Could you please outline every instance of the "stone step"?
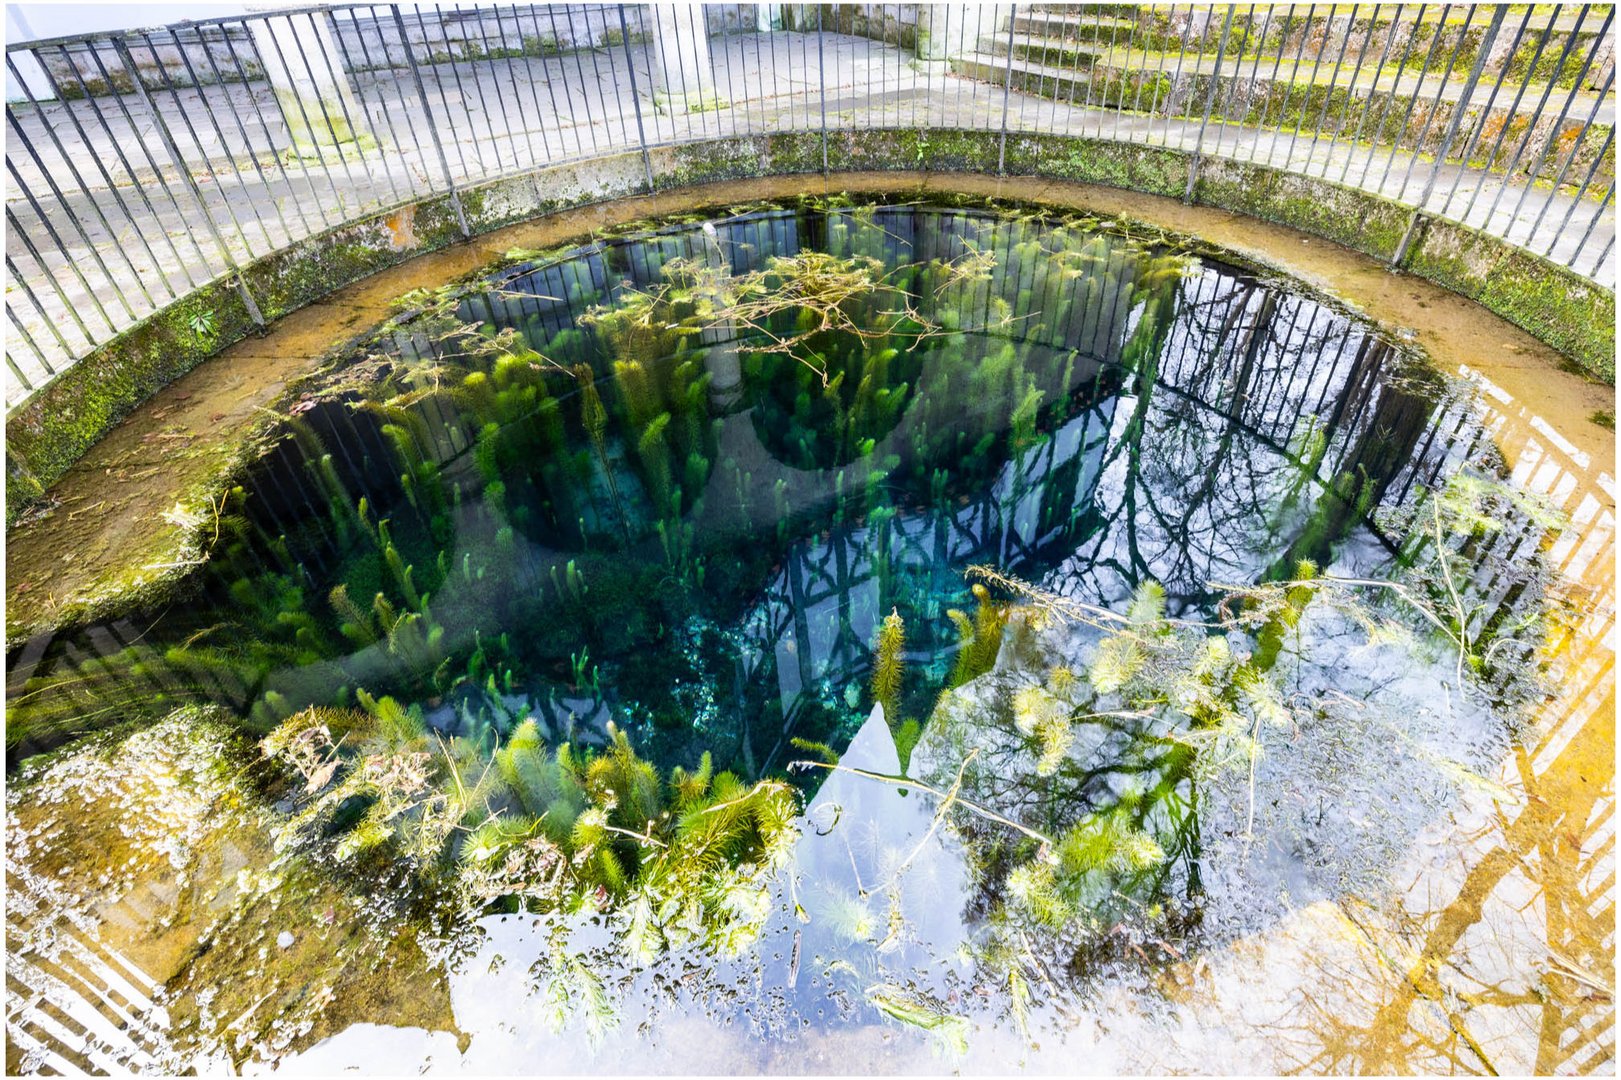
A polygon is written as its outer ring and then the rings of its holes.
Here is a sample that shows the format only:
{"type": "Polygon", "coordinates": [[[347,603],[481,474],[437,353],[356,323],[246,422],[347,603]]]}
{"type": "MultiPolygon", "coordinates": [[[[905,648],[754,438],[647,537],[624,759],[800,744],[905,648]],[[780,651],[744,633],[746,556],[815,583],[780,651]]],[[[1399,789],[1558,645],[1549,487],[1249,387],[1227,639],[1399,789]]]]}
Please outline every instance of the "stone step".
{"type": "MultiPolygon", "coordinates": [[[[1184,77],[1207,76],[1216,70],[1215,54],[1147,54],[1120,49],[1086,49],[1057,39],[1014,35],[1014,71],[1038,78],[1085,76],[1095,68],[1100,75],[1119,76],[1154,70],[1170,75],[1180,72],[1184,77]]],[[[1374,65],[1363,64],[1360,72],[1352,60],[1341,64],[1289,57],[1274,74],[1268,61],[1258,64],[1253,56],[1238,61],[1230,57],[1221,67],[1223,79],[1235,78],[1258,87],[1289,84],[1342,94],[1351,86],[1361,95],[1373,92],[1419,93],[1426,103],[1437,95],[1438,73],[1388,71],[1376,81],[1374,65]]],[[[997,71],[1006,71],[1009,42],[1005,37],[1000,40],[983,39],[976,53],[982,63],[993,61],[997,71]]],[[[1589,114],[1597,94],[1585,89],[1575,93],[1567,120],[1574,125],[1589,114]]],[[[1598,125],[1613,125],[1616,111],[1613,95],[1606,95],[1593,118],[1598,125]]],[[[1439,91],[1443,101],[1457,101],[1466,82],[1466,73],[1457,74],[1439,91]]],[[[1537,82],[1521,96],[1521,115],[1533,112],[1544,84],[1537,82]]],[[[1493,112],[1506,112],[1518,83],[1508,83],[1493,104],[1493,112]]],[[[1483,92],[1472,97],[1472,107],[1483,107],[1489,96],[1483,92]]],[[[1555,87],[1555,93],[1562,96],[1569,93],[1568,88],[1555,87]]]]}
{"type": "MultiPolygon", "coordinates": [[[[1014,34],[1011,44],[1017,61],[1054,64],[1068,68],[1091,66],[1106,50],[1079,47],[1072,41],[1056,38],[1024,34],[1014,34]]],[[[979,44],[979,51],[1005,57],[1011,45],[1006,34],[996,38],[982,38],[979,44]]]]}
{"type": "MultiPolygon", "coordinates": [[[[1076,42],[1105,51],[1109,48],[1178,54],[1186,47],[1189,55],[1215,55],[1221,22],[1213,17],[1183,40],[1179,33],[1163,20],[1164,11],[1146,11],[1137,16],[1103,15],[1086,10],[1075,12],[1038,11],[1013,17],[1012,28],[1015,35],[1076,42]]],[[[1270,23],[1261,11],[1241,8],[1234,19],[1235,37],[1248,25],[1251,34],[1266,26],[1269,39],[1282,29],[1281,17],[1304,18],[1304,13],[1279,9],[1270,23]]],[[[1384,5],[1358,14],[1355,25],[1387,26],[1396,21],[1397,5],[1384,5]]],[[[1525,30],[1521,52],[1528,52],[1547,24],[1547,15],[1533,15],[1525,30]]],[[[1578,25],[1578,16],[1564,12],[1554,20],[1553,41],[1558,42],[1578,25]]],[[[1581,25],[1582,49],[1596,35],[1603,17],[1590,15],[1581,25]]],[[[1004,18],[994,38],[1000,42],[999,51],[1006,51],[1008,20],[1004,18]]],[[[1511,15],[1504,21],[1504,35],[1512,36],[1520,23],[1521,15],[1511,15]]],[[[1488,20],[1477,17],[1468,24],[1470,35],[1477,36],[1483,32],[1488,20]]],[[[1334,26],[1343,29],[1349,20],[1348,12],[1331,16],[1334,26]]],[[[1402,23],[1411,24],[1413,12],[1410,6],[1400,10],[1402,23]]],[[[1320,13],[1311,21],[1314,28],[1330,21],[1330,17],[1320,13]]],[[[1448,17],[1447,24],[1460,28],[1465,25],[1461,17],[1448,17]]],[[[1262,52],[1266,58],[1278,55],[1276,43],[1262,52]]],[[[1422,21],[1428,26],[1438,21],[1433,14],[1422,21]]],[[[982,49],[995,45],[989,37],[982,42],[982,49]]],[[[1329,34],[1327,41],[1337,40],[1339,29],[1329,34]]],[[[1316,59],[1316,54],[1308,49],[1305,58],[1316,59]]],[[[1242,52],[1246,47],[1241,43],[1236,47],[1242,52]]],[[[1253,59],[1253,50],[1243,54],[1253,59]]],[[[1287,56],[1293,47],[1283,50],[1287,56]]]]}
{"type": "MultiPolygon", "coordinates": [[[[1150,111],[1160,102],[1153,92],[1138,92],[1135,85],[1156,72],[1165,77],[1160,94],[1203,94],[1202,83],[1214,69],[1214,58],[1187,58],[1180,71],[1180,81],[1191,89],[1173,90],[1179,68],[1175,61],[1162,65],[1133,63],[1115,67],[1099,60],[1080,68],[1065,64],[1043,63],[1015,56],[1011,66],[1012,86],[1027,92],[1079,103],[1089,101],[1092,107],[1118,108],[1105,99],[1123,85],[1132,103],[1150,111]],[[1095,76],[1101,89],[1091,90],[1095,76]]],[[[1267,107],[1280,109],[1291,100],[1301,105],[1311,99],[1301,88],[1309,84],[1310,64],[1301,65],[1301,78],[1292,81],[1285,72],[1278,79],[1252,77],[1252,71],[1223,72],[1223,81],[1236,77],[1245,97],[1264,97],[1269,94],[1280,103],[1267,107]]],[[[951,58],[952,72],[966,77],[999,85],[1009,78],[1010,68],[1005,47],[1000,52],[984,49],[951,58]]],[[[1409,77],[1393,81],[1387,78],[1376,87],[1366,74],[1354,87],[1359,98],[1372,93],[1418,94],[1420,107],[1428,108],[1435,95],[1433,83],[1409,77]]],[[[1591,107],[1593,95],[1578,94],[1579,108],[1573,108],[1561,128],[1568,133],[1579,129],[1591,107]]],[[[1614,125],[1615,105],[1608,100],[1600,105],[1594,124],[1614,125]]],[[[1333,85],[1334,101],[1342,101],[1348,86],[1349,72],[1333,85]]],[[[1493,114],[1505,115],[1513,99],[1504,95],[1493,104],[1493,114]]],[[[1442,100],[1455,101],[1460,88],[1450,83],[1442,100]]],[[[1521,108],[1522,115],[1533,110],[1535,95],[1527,94],[1521,108]]],[[[1328,74],[1320,71],[1316,87],[1328,88],[1328,74]]],[[[1474,98],[1470,110],[1485,107],[1486,97],[1474,98]]],[[[1586,142],[1596,148],[1602,139],[1590,135],[1586,142]]],[[[1329,111],[1330,122],[1341,106],[1335,105],[1329,111]]],[[[1389,114],[1379,110],[1380,123],[1389,114]]]]}
{"type": "Polygon", "coordinates": [[[1014,17],[1013,26],[1014,32],[1062,38],[1074,37],[1079,29],[1092,27],[1115,28],[1122,38],[1136,27],[1136,20],[1129,17],[1115,17],[1094,15],[1089,13],[1039,13],[1030,15],[1021,14],[1014,17]]]}
{"type": "MultiPolygon", "coordinates": [[[[1139,15],[1131,10],[1135,5],[1076,5],[1044,5],[1033,10],[1023,10],[1014,17],[1015,30],[1061,37],[1072,36],[1076,28],[1098,26],[1128,29],[1138,25],[1139,15]]],[[[1399,11],[1402,21],[1410,23],[1416,10],[1411,4],[1399,9],[1396,4],[1364,5],[1358,10],[1356,21],[1387,24],[1395,20],[1399,11]]],[[[1561,34],[1575,29],[1578,23],[1577,13],[1567,10],[1554,17],[1554,34],[1561,34]]],[[[1547,13],[1533,13],[1526,33],[1539,33],[1547,24],[1547,13]]],[[[1595,33],[1602,22],[1602,13],[1591,14],[1581,24],[1584,33],[1595,33]]],[[[1313,17],[1314,23],[1331,18],[1338,21],[1350,18],[1349,10],[1329,14],[1319,11],[1313,17]]],[[[1516,10],[1504,22],[1511,30],[1518,25],[1522,14],[1516,10]]],[[[1259,26],[1265,19],[1265,9],[1257,8],[1254,14],[1255,25],[1259,26]]],[[[1281,5],[1274,13],[1273,23],[1291,12],[1281,5]]],[[[1448,17],[1448,23],[1462,24],[1464,16],[1455,12],[1448,17]]],[[[1246,19],[1250,14],[1248,7],[1241,4],[1236,16],[1246,19]]],[[[1300,5],[1294,16],[1304,18],[1310,5],[1300,5]]],[[[1424,17],[1426,24],[1437,21],[1436,8],[1424,17]]],[[[1482,26],[1486,21],[1478,15],[1471,25],[1482,26]]],[[[1157,12],[1150,8],[1142,14],[1164,14],[1163,8],[1157,12]]]]}

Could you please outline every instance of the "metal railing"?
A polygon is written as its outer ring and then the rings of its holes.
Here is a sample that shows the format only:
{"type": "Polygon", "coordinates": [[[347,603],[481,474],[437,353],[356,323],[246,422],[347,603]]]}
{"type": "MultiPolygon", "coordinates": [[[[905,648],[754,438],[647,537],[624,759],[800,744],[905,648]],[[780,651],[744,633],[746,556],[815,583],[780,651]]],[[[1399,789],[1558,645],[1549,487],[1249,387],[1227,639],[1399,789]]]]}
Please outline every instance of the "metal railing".
{"type": "MultiPolygon", "coordinates": [[[[88,351],[210,281],[233,281],[256,321],[260,309],[239,275],[246,264],[324,230],[433,195],[449,195],[464,233],[462,194],[470,187],[548,166],[640,150],[651,187],[650,149],[705,140],[796,131],[828,139],[847,129],[954,129],[997,133],[1000,171],[1010,136],[1076,135],[1191,151],[1190,197],[1200,163],[1216,158],[1261,164],[1381,194],[1421,213],[1473,225],[1614,289],[1614,56],[1610,6],[1345,5],[543,5],[340,4],[8,45],[6,405],[14,407],[88,351]]],[[[213,334],[208,311],[189,316],[198,335],[213,334]]]]}

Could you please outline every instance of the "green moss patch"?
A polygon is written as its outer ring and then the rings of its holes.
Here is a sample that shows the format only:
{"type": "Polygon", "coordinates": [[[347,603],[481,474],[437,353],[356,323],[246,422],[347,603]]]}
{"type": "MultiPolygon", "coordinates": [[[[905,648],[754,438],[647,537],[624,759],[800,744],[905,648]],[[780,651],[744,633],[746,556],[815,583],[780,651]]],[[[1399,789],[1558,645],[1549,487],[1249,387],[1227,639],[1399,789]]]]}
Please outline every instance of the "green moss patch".
{"type": "Polygon", "coordinates": [[[1594,285],[1571,270],[1468,227],[1444,220],[1428,220],[1404,263],[1404,268],[1482,304],[1572,358],[1586,373],[1612,384],[1615,378],[1615,294],[1594,285]]]}

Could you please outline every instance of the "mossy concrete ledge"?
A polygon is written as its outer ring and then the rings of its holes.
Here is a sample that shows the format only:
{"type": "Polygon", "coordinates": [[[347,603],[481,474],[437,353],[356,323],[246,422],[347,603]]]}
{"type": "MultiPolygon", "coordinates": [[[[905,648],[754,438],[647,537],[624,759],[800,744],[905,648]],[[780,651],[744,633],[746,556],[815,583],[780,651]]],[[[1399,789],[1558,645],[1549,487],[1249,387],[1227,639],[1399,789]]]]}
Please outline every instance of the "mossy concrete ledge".
{"type": "MultiPolygon", "coordinates": [[[[1389,274],[1376,258],[1327,244],[1302,246],[1303,233],[1261,220],[1309,210],[1263,176],[1238,187],[1257,214],[1181,204],[1177,156],[1151,147],[1115,153],[1110,145],[1083,140],[1021,139],[1008,144],[1006,161],[1024,176],[995,176],[999,141],[982,133],[960,133],[941,145],[925,133],[857,133],[829,140],[829,164],[842,167],[822,176],[820,137],[784,136],[671,148],[506,180],[463,195],[483,230],[470,244],[450,244],[458,232],[449,203],[424,204],[344,231],[353,246],[328,265],[333,276],[364,274],[390,260],[401,264],[325,297],[322,276],[294,260],[255,268],[257,285],[280,311],[308,304],[161,389],[65,472],[42,509],[8,526],[7,647],[32,649],[54,633],[135,616],[184,599],[212,540],[212,508],[281,428],[292,404],[319,384],[310,382],[397,311],[394,301],[419,289],[475,280],[496,269],[666,217],[792,197],[843,192],[1001,199],[1137,221],[1179,244],[1206,242],[1344,298],[1388,328],[1407,327],[1445,370],[1477,368],[1544,413],[1562,417],[1561,432],[1614,403],[1611,389],[1559,370],[1554,350],[1439,284],[1389,274]],[[950,167],[927,172],[892,168],[896,146],[949,155],[950,167]],[[650,166],[658,194],[644,195],[650,166]],[[1047,176],[1062,169],[1075,179],[1047,176]]],[[[227,313],[232,289],[192,298],[227,313]]],[[[147,367],[152,383],[198,359],[189,354],[166,368],[147,367]]],[[[218,330],[249,334],[245,311],[218,330]]],[[[1601,448],[1587,451],[1600,461],[1613,451],[1613,434],[1601,448]]],[[[130,386],[121,407],[144,388],[130,386]]]]}
{"type": "MultiPolygon", "coordinates": [[[[1615,382],[1615,295],[1575,272],[1474,228],[1422,214],[1400,268],[1477,302],[1564,354],[1585,372],[1605,383],[1615,382]]],[[[1208,158],[1200,165],[1193,201],[1294,227],[1388,262],[1393,259],[1414,217],[1413,210],[1386,198],[1338,184],[1251,164],[1208,158]]]]}
{"type": "MultiPolygon", "coordinates": [[[[94,444],[143,402],[204,360],[255,333],[257,328],[233,275],[213,281],[132,326],[72,365],[6,419],[7,474],[6,519],[8,526],[94,444]]],[[[310,237],[243,267],[240,278],[266,321],[277,320],[375,272],[463,240],[452,197],[443,195],[402,206],[310,237]]],[[[544,170],[462,191],[457,195],[473,235],[565,209],[645,191],[645,172],[639,152],[544,170]]]]}
{"type": "MultiPolygon", "coordinates": [[[[906,171],[994,174],[1072,180],[1169,197],[1182,197],[1194,171],[1193,201],[1295,228],[1388,261],[1412,222],[1412,210],[1389,200],[1341,185],[1249,163],[1194,157],[1185,151],[1072,136],[1009,134],[978,130],[902,128],[753,135],[617,154],[486,183],[456,193],[473,235],[572,207],[646,193],[670,190],[717,181],[829,171],[906,171]]],[[[27,402],[7,423],[8,526],[102,436],[144,400],[207,357],[254,332],[255,326],[234,282],[220,279],[162,310],[78,362],[27,402]]],[[[1486,234],[1451,222],[1428,220],[1415,230],[1404,268],[1480,303],[1559,350],[1590,375],[1607,382],[1614,379],[1614,292],[1486,234]]],[[[249,265],[240,276],[267,319],[275,319],[372,273],[462,239],[453,201],[444,194],[332,229],[249,265]]]]}

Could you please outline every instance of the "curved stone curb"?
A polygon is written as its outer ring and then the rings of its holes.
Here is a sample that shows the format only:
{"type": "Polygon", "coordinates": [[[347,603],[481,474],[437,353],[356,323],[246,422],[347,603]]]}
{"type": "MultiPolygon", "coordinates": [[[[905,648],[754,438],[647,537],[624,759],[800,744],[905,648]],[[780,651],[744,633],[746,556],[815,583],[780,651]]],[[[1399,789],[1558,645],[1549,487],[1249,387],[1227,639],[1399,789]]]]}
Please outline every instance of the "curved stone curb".
{"type": "MultiPolygon", "coordinates": [[[[646,193],[648,174],[659,191],[712,182],[788,174],[877,170],[996,173],[999,161],[1005,175],[1074,180],[1170,197],[1184,196],[1193,170],[1192,201],[1284,224],[1389,262],[1412,228],[1404,268],[1482,304],[1559,350],[1596,379],[1614,382],[1614,294],[1566,269],[1465,225],[1415,215],[1406,206],[1348,187],[1263,166],[1211,157],[1197,161],[1183,151],[1069,136],[1035,136],[949,129],[874,129],[741,137],[655,149],[648,154],[624,153],[494,181],[460,193],[462,209],[474,235],[559,210],[646,193]]],[[[82,359],[7,419],[8,524],[138,404],[206,358],[255,331],[234,281],[220,279],[157,313],[82,359]],[[198,313],[211,313],[214,333],[203,340],[191,329],[198,313]]],[[[462,239],[450,197],[438,196],[330,230],[249,265],[242,277],[268,319],[273,320],[379,270],[462,239]]]]}

